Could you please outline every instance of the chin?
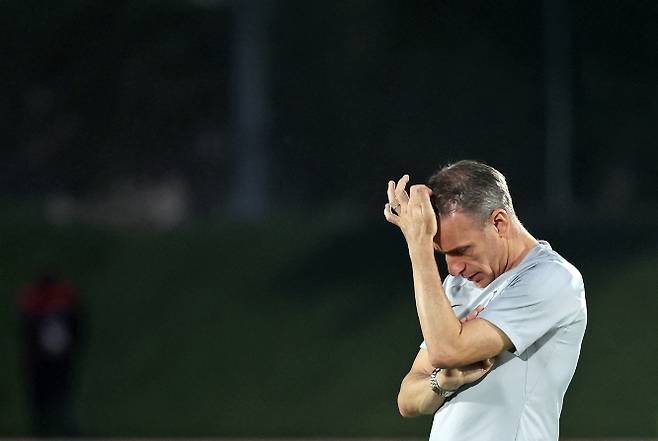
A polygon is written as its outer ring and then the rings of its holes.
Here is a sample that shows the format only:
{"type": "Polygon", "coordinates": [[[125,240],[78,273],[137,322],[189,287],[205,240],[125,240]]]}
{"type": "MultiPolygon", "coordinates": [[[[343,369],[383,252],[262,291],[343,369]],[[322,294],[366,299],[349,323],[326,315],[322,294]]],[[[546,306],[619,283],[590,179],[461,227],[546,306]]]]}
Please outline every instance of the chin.
{"type": "Polygon", "coordinates": [[[478,287],[483,289],[487,287],[488,285],[492,283],[494,279],[486,278],[482,279],[475,283],[478,287]]]}

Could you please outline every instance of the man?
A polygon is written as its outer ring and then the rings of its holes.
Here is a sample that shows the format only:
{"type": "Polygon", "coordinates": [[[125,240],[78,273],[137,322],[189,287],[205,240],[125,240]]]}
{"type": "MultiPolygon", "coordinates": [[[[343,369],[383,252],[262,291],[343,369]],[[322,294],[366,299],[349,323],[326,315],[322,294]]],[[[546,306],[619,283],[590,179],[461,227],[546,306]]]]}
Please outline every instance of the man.
{"type": "Polygon", "coordinates": [[[76,361],[79,355],[81,335],[81,320],[78,300],[75,290],[67,281],[49,273],[45,273],[36,280],[20,290],[18,300],[23,331],[24,349],[23,358],[30,390],[30,400],[35,436],[75,436],[78,432],[74,414],[73,387],[76,361]]]}
{"type": "Polygon", "coordinates": [[[481,441],[534,440],[558,440],[559,420],[563,397],[575,370],[586,325],[586,309],[584,288],[581,274],[545,242],[536,240],[517,219],[504,176],[492,167],[475,161],[461,161],[437,171],[426,186],[414,185],[406,192],[409,176],[405,175],[396,183],[389,180],[385,213],[387,220],[400,228],[406,240],[412,267],[416,306],[424,341],[409,372],[402,382],[398,399],[400,413],[406,417],[435,413],[429,441],[458,440],[481,441]],[[449,274],[442,283],[434,256],[434,250],[444,253],[449,274]]]}

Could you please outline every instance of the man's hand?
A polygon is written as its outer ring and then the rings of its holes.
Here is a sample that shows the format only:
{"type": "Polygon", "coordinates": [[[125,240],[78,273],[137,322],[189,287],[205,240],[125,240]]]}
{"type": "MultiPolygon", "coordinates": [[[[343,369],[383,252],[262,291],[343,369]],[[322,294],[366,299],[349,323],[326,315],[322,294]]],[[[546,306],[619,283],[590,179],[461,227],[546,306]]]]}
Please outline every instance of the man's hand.
{"type": "Polygon", "coordinates": [[[385,206],[384,213],[386,220],[400,228],[406,240],[410,250],[417,246],[433,246],[433,240],[438,230],[437,220],[430,201],[431,190],[423,185],[415,185],[410,188],[410,195],[406,191],[406,187],[409,181],[409,175],[404,175],[397,183],[389,180],[387,190],[388,202],[385,206]]]}
{"type": "MultiPolygon", "coordinates": [[[[493,359],[487,359],[465,366],[458,368],[442,370],[437,376],[437,381],[442,388],[448,390],[455,390],[465,384],[471,383],[478,380],[489,372],[493,366],[493,359]]],[[[462,324],[467,322],[476,318],[483,309],[483,306],[479,305],[476,309],[471,312],[465,317],[460,320],[462,324]]]]}
{"type": "Polygon", "coordinates": [[[474,363],[470,365],[452,369],[442,370],[436,377],[438,383],[444,390],[456,390],[465,384],[475,382],[489,372],[493,365],[492,359],[487,359],[474,363]]]}

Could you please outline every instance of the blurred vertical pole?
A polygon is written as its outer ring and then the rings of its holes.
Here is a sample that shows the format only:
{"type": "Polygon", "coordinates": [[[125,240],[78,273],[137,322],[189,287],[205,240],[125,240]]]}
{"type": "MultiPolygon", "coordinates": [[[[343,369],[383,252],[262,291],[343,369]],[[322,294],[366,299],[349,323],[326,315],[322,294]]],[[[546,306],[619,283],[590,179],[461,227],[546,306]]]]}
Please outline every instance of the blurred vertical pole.
{"type": "Polygon", "coordinates": [[[232,3],[235,24],[232,51],[231,97],[233,112],[233,142],[235,166],[234,181],[231,185],[232,191],[229,202],[230,216],[241,221],[257,221],[262,219],[266,212],[268,200],[269,156],[269,130],[268,45],[268,37],[270,0],[237,0],[232,3]]]}
{"type": "Polygon", "coordinates": [[[544,69],[546,98],[545,179],[547,209],[552,218],[564,223],[568,219],[569,211],[573,208],[572,181],[572,133],[573,127],[571,51],[568,8],[570,3],[566,0],[543,0],[544,69]]]}

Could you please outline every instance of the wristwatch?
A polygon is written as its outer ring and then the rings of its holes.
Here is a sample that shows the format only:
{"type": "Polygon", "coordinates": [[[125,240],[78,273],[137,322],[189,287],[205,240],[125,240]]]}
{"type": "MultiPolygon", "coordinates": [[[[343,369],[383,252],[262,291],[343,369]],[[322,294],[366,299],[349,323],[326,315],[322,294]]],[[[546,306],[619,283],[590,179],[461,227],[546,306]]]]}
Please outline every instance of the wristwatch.
{"type": "Polygon", "coordinates": [[[441,372],[442,368],[435,368],[432,372],[430,376],[430,384],[432,391],[440,396],[445,399],[453,395],[457,391],[447,390],[442,388],[438,383],[436,377],[439,372],[441,372]]]}

